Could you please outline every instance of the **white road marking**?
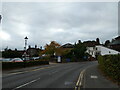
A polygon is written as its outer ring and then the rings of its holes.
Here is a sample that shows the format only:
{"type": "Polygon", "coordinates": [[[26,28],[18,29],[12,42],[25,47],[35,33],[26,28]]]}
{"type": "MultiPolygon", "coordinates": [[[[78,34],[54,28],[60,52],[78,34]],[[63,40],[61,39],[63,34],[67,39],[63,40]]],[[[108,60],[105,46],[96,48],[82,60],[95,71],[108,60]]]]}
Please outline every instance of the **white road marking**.
{"type": "Polygon", "coordinates": [[[92,78],[97,79],[98,77],[99,76],[91,75],[90,78],[92,78]]]}
{"type": "Polygon", "coordinates": [[[33,80],[29,82],[19,86],[11,90],[15,90],[23,87],[34,82],[39,80],[40,78],[33,80]]]}
{"type": "Polygon", "coordinates": [[[83,70],[82,70],[79,76],[78,80],[76,84],[75,90],[78,90],[76,89],[80,90],[80,88],[82,85],[84,74],[86,69],[85,69],[83,70]]]}
{"type": "Polygon", "coordinates": [[[6,74],[5,76],[13,75],[26,73],[27,72],[38,71],[39,70],[46,69],[54,67],[57,67],[55,66],[49,66],[51,67],[46,67],[34,69],[25,71],[22,72],[22,71],[14,73],[6,74]]]}
{"type": "Polygon", "coordinates": [[[72,82],[65,81],[64,85],[70,85],[74,83],[72,82]]]}
{"type": "Polygon", "coordinates": [[[50,73],[48,74],[51,75],[58,72],[59,71],[54,71],[50,73]]]}
{"type": "Polygon", "coordinates": [[[79,86],[80,85],[81,87],[82,83],[83,75],[85,71],[85,69],[82,71],[81,72],[79,76],[78,80],[76,84],[76,86],[79,86]]]}

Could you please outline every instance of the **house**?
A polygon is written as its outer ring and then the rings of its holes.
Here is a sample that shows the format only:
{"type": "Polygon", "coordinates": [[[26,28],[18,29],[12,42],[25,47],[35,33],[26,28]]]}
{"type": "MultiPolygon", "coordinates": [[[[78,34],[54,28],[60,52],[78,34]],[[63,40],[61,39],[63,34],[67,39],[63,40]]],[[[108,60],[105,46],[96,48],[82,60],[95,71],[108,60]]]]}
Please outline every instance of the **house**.
{"type": "Polygon", "coordinates": [[[54,54],[54,55],[58,56],[62,56],[65,52],[70,52],[74,47],[74,45],[69,43],[67,43],[63,45],[58,48],[54,54]]]}
{"type": "Polygon", "coordinates": [[[110,43],[108,47],[112,49],[116,50],[120,52],[120,36],[117,37],[110,43]]]}
{"type": "Polygon", "coordinates": [[[93,46],[97,45],[96,41],[85,41],[83,42],[86,47],[95,47],[93,46]]]}
{"type": "Polygon", "coordinates": [[[101,55],[101,51],[99,51],[99,50],[96,46],[94,47],[87,47],[86,54],[87,52],[90,56],[91,54],[91,57],[96,58],[97,55],[101,55]]]}
{"type": "Polygon", "coordinates": [[[98,53],[99,51],[100,55],[108,55],[119,54],[120,52],[117,51],[103,46],[98,45],[98,46],[95,47],[98,53]]]}
{"type": "Polygon", "coordinates": [[[117,51],[103,46],[101,45],[97,45],[94,47],[87,47],[87,49],[86,53],[90,54],[92,57],[96,58],[97,55],[108,55],[119,54],[120,52],[117,51]]]}
{"type": "Polygon", "coordinates": [[[34,57],[32,56],[36,57],[39,56],[39,52],[43,50],[39,49],[41,48],[37,48],[36,44],[35,47],[28,46],[30,47],[27,49],[27,55],[28,53],[30,57],[34,57]]]}
{"type": "Polygon", "coordinates": [[[96,45],[100,45],[100,41],[99,38],[96,38],[96,40],[90,41],[84,41],[83,44],[87,47],[95,47],[96,45]]]}

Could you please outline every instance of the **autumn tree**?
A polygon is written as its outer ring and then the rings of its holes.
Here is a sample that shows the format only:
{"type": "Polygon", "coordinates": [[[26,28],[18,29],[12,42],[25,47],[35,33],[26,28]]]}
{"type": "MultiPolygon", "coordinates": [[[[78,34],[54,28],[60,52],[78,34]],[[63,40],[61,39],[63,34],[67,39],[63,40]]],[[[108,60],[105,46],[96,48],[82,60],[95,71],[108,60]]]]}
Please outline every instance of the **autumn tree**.
{"type": "Polygon", "coordinates": [[[54,41],[53,42],[52,40],[50,44],[46,44],[45,46],[45,50],[41,53],[43,53],[49,56],[53,56],[56,52],[57,48],[61,47],[60,46],[60,44],[54,41]]]}

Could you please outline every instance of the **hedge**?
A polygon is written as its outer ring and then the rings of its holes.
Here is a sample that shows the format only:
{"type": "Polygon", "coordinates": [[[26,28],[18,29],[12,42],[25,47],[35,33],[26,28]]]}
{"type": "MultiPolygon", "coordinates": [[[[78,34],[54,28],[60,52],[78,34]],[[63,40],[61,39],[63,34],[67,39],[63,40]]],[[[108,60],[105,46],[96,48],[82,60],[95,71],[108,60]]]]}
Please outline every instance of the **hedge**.
{"type": "Polygon", "coordinates": [[[104,73],[106,75],[119,83],[120,83],[120,55],[106,55],[104,56],[98,56],[98,61],[100,68],[104,73]]]}
{"type": "Polygon", "coordinates": [[[40,65],[44,65],[49,64],[49,63],[48,59],[47,61],[45,60],[33,60],[35,61],[31,61],[21,62],[2,62],[2,67],[3,71],[5,69],[7,69],[20,68],[32,66],[40,65]]]}

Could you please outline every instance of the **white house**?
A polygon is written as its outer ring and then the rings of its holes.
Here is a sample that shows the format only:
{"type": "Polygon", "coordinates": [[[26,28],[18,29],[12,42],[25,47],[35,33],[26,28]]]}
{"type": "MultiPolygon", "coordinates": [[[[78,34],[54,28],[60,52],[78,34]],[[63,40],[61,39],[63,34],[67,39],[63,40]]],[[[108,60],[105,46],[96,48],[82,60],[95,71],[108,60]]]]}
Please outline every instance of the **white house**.
{"type": "Polygon", "coordinates": [[[87,51],[85,51],[93,57],[96,57],[96,55],[109,55],[118,54],[119,53],[120,55],[120,52],[119,52],[115,50],[110,49],[101,45],[97,45],[94,47],[87,47],[87,51]]]}
{"type": "Polygon", "coordinates": [[[92,57],[95,57],[95,51],[94,47],[87,47],[87,49],[86,53],[90,54],[92,57]]]}
{"type": "Polygon", "coordinates": [[[107,55],[120,54],[120,52],[117,51],[103,46],[99,45],[97,46],[96,47],[97,51],[99,51],[101,55],[107,55]]]}

